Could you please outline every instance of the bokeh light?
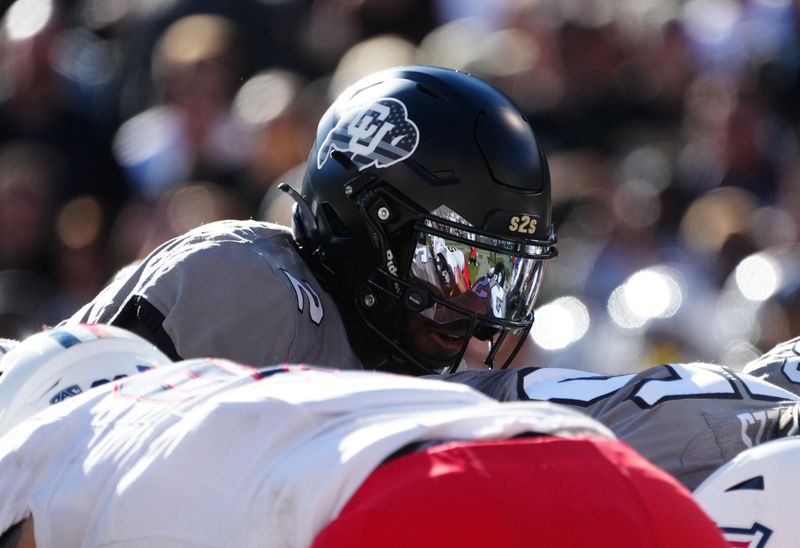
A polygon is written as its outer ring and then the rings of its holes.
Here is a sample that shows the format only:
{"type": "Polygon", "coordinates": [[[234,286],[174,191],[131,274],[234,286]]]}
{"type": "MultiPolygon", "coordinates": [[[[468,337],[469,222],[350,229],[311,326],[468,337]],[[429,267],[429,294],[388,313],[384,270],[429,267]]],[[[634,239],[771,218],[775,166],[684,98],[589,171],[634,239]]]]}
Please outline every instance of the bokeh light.
{"type": "Polygon", "coordinates": [[[256,75],[246,82],[239,91],[234,101],[233,108],[234,114],[243,122],[250,125],[259,125],[268,123],[281,114],[291,103],[301,86],[300,79],[290,71],[280,70],[271,70],[256,75]]]}
{"type": "Polygon", "coordinates": [[[58,237],[65,246],[71,249],[79,249],[87,246],[98,240],[101,234],[103,217],[101,206],[95,198],[85,196],[74,199],[63,206],[57,218],[56,227],[58,237]]]}
{"type": "Polygon", "coordinates": [[[776,263],[767,256],[762,254],[756,254],[746,258],[736,267],[735,274],[736,285],[745,298],[755,301],[764,301],[774,294],[781,282],[781,273],[776,263]]]}
{"type": "Polygon", "coordinates": [[[536,310],[536,318],[531,331],[533,339],[541,347],[548,350],[564,348],[582,338],[588,330],[590,325],[590,317],[587,307],[577,298],[569,296],[560,298],[542,306],[536,310]]]}
{"type": "Polygon", "coordinates": [[[644,326],[647,321],[657,318],[667,318],[673,316],[680,307],[683,301],[683,292],[679,280],[680,276],[675,269],[664,266],[658,266],[641,270],[635,273],[620,286],[613,291],[608,301],[607,310],[613,321],[618,325],[625,328],[636,329],[644,326]]]}
{"type": "Polygon", "coordinates": [[[5,21],[5,30],[6,34],[10,40],[16,41],[27,39],[39,33],[48,23],[53,13],[53,4],[52,0],[18,0],[9,8],[5,21]]]}

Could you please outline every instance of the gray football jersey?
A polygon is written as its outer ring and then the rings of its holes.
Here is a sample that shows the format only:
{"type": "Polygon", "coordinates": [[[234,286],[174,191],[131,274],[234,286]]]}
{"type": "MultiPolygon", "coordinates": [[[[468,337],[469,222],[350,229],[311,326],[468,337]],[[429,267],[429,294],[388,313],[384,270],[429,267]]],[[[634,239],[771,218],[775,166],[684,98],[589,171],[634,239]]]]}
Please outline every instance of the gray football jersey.
{"type": "Polygon", "coordinates": [[[529,400],[545,400],[579,408],[604,424],[648,459],[673,475],[692,490],[714,470],[745,449],[786,434],[790,429],[781,421],[796,421],[798,396],[768,382],[713,364],[693,363],[654,366],[640,373],[611,376],[576,370],[556,368],[531,368],[461,372],[446,376],[445,380],[464,383],[502,401],[529,400]]]}
{"type": "Polygon", "coordinates": [[[743,367],[744,372],[777,385],[795,394],[800,396],[800,336],[779,344],[765,354],[743,367]]]}
{"type": "Polygon", "coordinates": [[[93,300],[63,323],[111,323],[129,300],[140,295],[164,315],[163,327],[182,358],[220,357],[255,366],[283,363],[302,363],[347,369],[362,369],[361,365],[350,346],[339,312],[331,297],[323,290],[294,246],[291,234],[285,227],[256,221],[221,221],[202,226],[163,244],[138,264],[125,269],[93,300]]]}

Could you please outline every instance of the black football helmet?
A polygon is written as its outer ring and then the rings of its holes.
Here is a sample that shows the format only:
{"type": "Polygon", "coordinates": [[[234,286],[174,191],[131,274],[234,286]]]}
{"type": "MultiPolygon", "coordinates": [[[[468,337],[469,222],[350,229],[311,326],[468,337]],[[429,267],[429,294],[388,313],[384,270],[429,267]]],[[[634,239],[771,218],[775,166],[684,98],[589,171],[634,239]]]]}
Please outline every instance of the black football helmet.
{"type": "MultiPolygon", "coordinates": [[[[281,188],[294,196],[293,229],[297,242],[324,287],[331,292],[345,315],[350,342],[366,367],[415,374],[453,371],[460,363],[472,336],[487,342],[486,364],[493,368],[495,355],[509,332],[527,334],[533,321],[533,310],[545,262],[557,255],[552,221],[548,162],[526,119],[506,96],[479,78],[463,72],[431,66],[407,66],[376,73],[352,85],[331,105],[319,123],[316,141],[310,153],[301,195],[284,184],[281,188]]],[[[524,339],[524,335],[503,365],[509,364],[524,339]]]]}

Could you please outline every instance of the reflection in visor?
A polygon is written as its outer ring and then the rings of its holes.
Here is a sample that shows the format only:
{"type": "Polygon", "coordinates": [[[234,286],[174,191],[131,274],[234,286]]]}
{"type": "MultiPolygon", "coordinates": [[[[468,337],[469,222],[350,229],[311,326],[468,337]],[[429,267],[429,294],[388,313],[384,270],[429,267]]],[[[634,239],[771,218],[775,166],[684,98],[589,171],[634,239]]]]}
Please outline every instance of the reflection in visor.
{"type": "MultiPolygon", "coordinates": [[[[544,263],[541,259],[522,258],[494,250],[490,250],[419,231],[410,273],[411,278],[420,281],[430,289],[434,295],[483,318],[514,322],[524,320],[532,310],[542,273],[544,263]]],[[[447,307],[435,305],[421,312],[423,316],[438,322],[447,322],[447,307]]]]}

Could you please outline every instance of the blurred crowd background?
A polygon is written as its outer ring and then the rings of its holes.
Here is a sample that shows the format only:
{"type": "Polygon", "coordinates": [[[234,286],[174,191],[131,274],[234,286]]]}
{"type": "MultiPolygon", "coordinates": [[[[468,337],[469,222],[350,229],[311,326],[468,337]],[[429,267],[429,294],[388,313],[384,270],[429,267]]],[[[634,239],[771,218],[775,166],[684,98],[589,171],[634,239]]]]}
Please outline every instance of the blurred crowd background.
{"type": "Polygon", "coordinates": [[[797,2],[783,0],[18,0],[0,5],[0,337],[20,338],[61,320],[94,296],[118,269],[145,255],[163,241],[202,223],[225,218],[255,218],[288,224],[290,203],[275,187],[278,180],[298,185],[319,117],[343,87],[373,70],[408,63],[436,64],[470,71],[498,85],[526,112],[550,159],[560,257],[550,265],[540,297],[534,331],[538,364],[612,372],[634,371],[652,363],[705,360],[739,367],[780,341],[800,334],[800,165],[797,148],[800,113],[800,25],[797,2]]]}

